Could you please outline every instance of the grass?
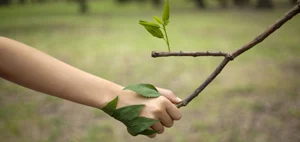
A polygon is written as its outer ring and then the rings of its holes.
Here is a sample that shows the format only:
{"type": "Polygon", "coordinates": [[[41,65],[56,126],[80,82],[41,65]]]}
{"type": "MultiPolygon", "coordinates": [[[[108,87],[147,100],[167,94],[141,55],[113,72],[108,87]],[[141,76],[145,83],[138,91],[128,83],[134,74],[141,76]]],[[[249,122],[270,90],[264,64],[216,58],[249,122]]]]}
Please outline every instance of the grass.
{"type": "MultiPolygon", "coordinates": [[[[147,82],[172,90],[179,96],[183,98],[192,92],[214,69],[222,59],[214,58],[162,58],[154,59],[150,57],[151,50],[167,51],[167,47],[163,40],[152,38],[138,23],[140,19],[149,20],[152,15],[160,15],[161,9],[152,9],[149,4],[141,5],[133,3],[119,7],[110,1],[90,2],[91,12],[86,15],[78,15],[77,10],[77,5],[72,3],[51,3],[43,5],[33,5],[4,7],[0,7],[0,36],[10,37],[39,49],[59,59],[83,70],[125,86],[133,83],[147,82]]],[[[294,142],[299,141],[299,117],[300,91],[298,86],[300,80],[299,43],[300,35],[299,16],[296,17],[271,36],[264,42],[244,54],[228,65],[213,83],[196,99],[189,106],[182,108],[183,118],[163,134],[158,136],[155,141],[169,141],[175,142],[198,141],[215,142],[220,141],[237,142],[289,141],[294,142]]],[[[131,137],[124,126],[98,110],[48,96],[35,92],[0,79],[0,138],[5,142],[20,141],[85,141],[89,142],[100,141],[153,141],[143,137],[131,137]]],[[[285,13],[289,9],[279,9],[271,11],[239,10],[235,9],[198,11],[189,3],[183,4],[173,1],[171,7],[171,22],[168,28],[172,51],[231,51],[236,49],[252,39],[285,13]]]]}

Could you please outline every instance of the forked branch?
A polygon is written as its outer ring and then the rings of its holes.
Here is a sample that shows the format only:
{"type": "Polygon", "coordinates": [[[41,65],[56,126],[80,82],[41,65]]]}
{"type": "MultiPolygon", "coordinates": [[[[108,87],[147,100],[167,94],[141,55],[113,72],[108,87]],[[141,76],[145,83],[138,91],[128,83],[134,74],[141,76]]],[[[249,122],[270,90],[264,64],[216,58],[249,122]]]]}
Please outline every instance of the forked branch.
{"type": "Polygon", "coordinates": [[[225,57],[224,59],[219,65],[210,75],[194,92],[176,106],[179,108],[185,106],[202,92],[217,76],[229,62],[243,53],[247,51],[264,40],[270,35],[291,19],[300,12],[300,0],[297,0],[297,5],[287,12],[284,16],[269,27],[262,33],[255,38],[251,41],[235,51],[231,53],[219,52],[181,52],[183,51],[177,52],[157,52],[153,51],[152,53],[152,57],[158,57],[179,56],[190,56],[194,57],[201,56],[221,56],[225,57]]]}

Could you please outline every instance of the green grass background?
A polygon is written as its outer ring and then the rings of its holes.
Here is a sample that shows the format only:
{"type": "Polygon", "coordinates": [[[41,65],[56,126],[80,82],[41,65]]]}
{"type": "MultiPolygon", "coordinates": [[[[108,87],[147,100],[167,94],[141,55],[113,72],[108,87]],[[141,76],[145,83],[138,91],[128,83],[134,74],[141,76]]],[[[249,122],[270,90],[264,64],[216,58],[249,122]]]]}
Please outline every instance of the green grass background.
{"type": "MultiPolygon", "coordinates": [[[[7,142],[55,142],[94,142],[98,141],[113,142],[139,141],[174,142],[194,142],[198,141],[213,142],[263,142],[267,141],[278,142],[284,141],[295,142],[300,141],[300,56],[300,17],[296,16],[265,41],[236,59],[226,67],[220,75],[194,100],[187,107],[181,108],[183,115],[182,120],[176,122],[174,126],[163,134],[154,139],[149,139],[143,136],[133,137],[128,134],[125,127],[99,110],[35,92],[0,79],[0,140],[7,142]]],[[[160,15],[161,9],[152,9],[150,4],[141,5],[133,3],[117,7],[112,1],[98,1],[90,3],[90,13],[83,15],[78,14],[77,3],[55,3],[19,6],[0,7],[0,35],[17,40],[34,47],[78,68],[125,86],[130,84],[141,83],[151,83],[157,86],[172,89],[179,97],[184,98],[200,85],[219,63],[223,58],[205,57],[193,58],[189,57],[151,58],[151,50],[167,51],[167,47],[163,40],[156,39],[146,32],[144,28],[137,24],[139,20],[151,20],[152,15],[160,15]]],[[[171,22],[168,27],[169,37],[172,51],[222,51],[229,52],[234,50],[251,40],[284,14],[289,8],[279,8],[269,11],[258,11],[251,9],[242,10],[236,9],[220,10],[214,7],[205,11],[195,9],[191,3],[182,3],[174,1],[171,5],[171,22]]]]}

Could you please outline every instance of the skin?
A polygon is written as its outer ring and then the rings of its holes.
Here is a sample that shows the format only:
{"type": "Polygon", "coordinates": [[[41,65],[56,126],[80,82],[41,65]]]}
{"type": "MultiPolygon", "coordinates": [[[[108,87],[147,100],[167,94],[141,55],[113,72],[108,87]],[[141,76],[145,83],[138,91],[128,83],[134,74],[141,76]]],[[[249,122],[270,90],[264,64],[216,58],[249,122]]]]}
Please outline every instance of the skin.
{"type": "MultiPolygon", "coordinates": [[[[122,90],[124,87],[117,84],[83,71],[56,59],[36,49],[22,43],[4,37],[0,37],[0,77],[33,90],[81,104],[96,108],[101,109],[109,102],[119,95],[119,101],[117,107],[118,108],[125,106],[139,104],[145,104],[145,106],[139,115],[150,118],[159,120],[161,121],[153,125],[152,125],[150,129],[158,130],[159,135],[164,132],[165,127],[172,127],[175,120],[179,120],[182,115],[178,108],[173,105],[182,101],[175,96],[173,92],[167,89],[157,88],[161,96],[157,98],[145,98],[129,90],[122,90]]],[[[155,134],[148,136],[152,138],[156,136],[155,134]]]]}

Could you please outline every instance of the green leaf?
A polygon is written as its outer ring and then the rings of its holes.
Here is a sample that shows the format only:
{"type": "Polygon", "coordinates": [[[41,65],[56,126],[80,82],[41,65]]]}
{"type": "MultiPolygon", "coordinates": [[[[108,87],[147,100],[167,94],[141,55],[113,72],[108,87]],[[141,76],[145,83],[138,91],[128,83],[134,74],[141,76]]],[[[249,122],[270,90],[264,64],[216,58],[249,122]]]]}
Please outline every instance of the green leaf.
{"type": "Polygon", "coordinates": [[[151,130],[147,129],[143,131],[138,134],[145,135],[149,135],[157,133],[159,131],[153,130],[151,130]]]}
{"type": "Polygon", "coordinates": [[[155,97],[159,97],[160,95],[157,90],[153,85],[149,84],[136,84],[134,85],[130,85],[124,88],[123,90],[130,90],[136,92],[136,93],[141,95],[145,97],[151,97],[151,98],[155,97]]]}
{"type": "Polygon", "coordinates": [[[142,132],[154,124],[160,121],[158,120],[156,120],[144,117],[136,117],[136,118],[132,120],[127,123],[126,122],[127,129],[130,134],[134,135],[138,134],[142,132]]]}
{"type": "Polygon", "coordinates": [[[159,28],[161,27],[157,24],[152,22],[144,21],[140,20],[139,23],[140,24],[144,26],[149,26],[159,28]]]}
{"type": "Polygon", "coordinates": [[[163,22],[159,17],[155,16],[153,17],[159,24],[163,24],[163,22]]]}
{"type": "Polygon", "coordinates": [[[156,28],[147,26],[144,26],[149,33],[153,36],[159,38],[163,38],[164,36],[160,28],[156,28]]]}
{"type": "MultiPolygon", "coordinates": [[[[170,14],[170,9],[168,0],[166,0],[165,7],[164,5],[164,10],[162,15],[162,19],[164,23],[169,20],[170,14]]],[[[165,23],[164,25],[166,26],[165,23]]]]}
{"type": "Polygon", "coordinates": [[[163,38],[163,34],[161,30],[160,31],[160,26],[158,24],[150,22],[144,21],[139,20],[141,21],[138,23],[145,27],[148,32],[155,37],[159,38],[163,38]]]}
{"type": "Polygon", "coordinates": [[[130,120],[134,120],[133,119],[139,116],[140,112],[143,108],[146,105],[142,104],[140,105],[132,105],[123,107],[115,110],[113,114],[113,117],[118,120],[125,123],[130,120]]]}
{"type": "Polygon", "coordinates": [[[117,97],[106,105],[102,110],[111,116],[112,116],[114,112],[116,109],[117,104],[118,100],[118,95],[117,97]]]}
{"type": "Polygon", "coordinates": [[[140,133],[137,132],[134,132],[133,130],[128,127],[127,128],[128,133],[132,135],[132,136],[136,136],[140,133]]]}

